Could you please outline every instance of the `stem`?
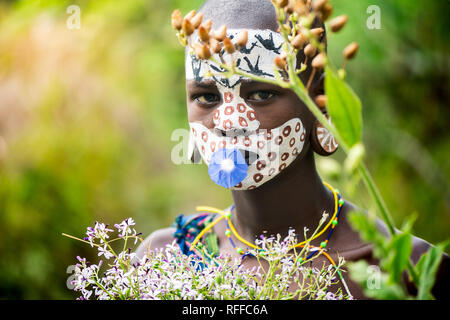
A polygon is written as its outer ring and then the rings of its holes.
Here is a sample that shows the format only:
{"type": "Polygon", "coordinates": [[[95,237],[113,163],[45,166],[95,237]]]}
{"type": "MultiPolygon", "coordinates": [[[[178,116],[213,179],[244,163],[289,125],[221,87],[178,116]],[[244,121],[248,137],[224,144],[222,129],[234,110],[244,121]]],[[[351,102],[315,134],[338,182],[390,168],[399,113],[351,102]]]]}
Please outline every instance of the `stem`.
{"type": "Polygon", "coordinates": [[[358,169],[368,189],[372,195],[378,207],[383,219],[387,225],[390,233],[393,237],[396,234],[394,226],[393,220],[382,197],[379,192],[369,172],[362,161],[358,167],[358,168],[358,169]]]}

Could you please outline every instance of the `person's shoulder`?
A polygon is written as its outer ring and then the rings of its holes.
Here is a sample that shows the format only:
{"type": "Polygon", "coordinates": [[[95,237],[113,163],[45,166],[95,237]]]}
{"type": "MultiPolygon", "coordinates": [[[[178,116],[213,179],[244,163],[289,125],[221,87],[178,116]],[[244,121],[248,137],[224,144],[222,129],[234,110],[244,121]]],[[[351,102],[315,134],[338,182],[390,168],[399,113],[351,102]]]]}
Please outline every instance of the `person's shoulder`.
{"type": "Polygon", "coordinates": [[[164,248],[167,244],[171,244],[175,239],[174,234],[177,228],[171,227],[160,229],[153,232],[141,243],[136,251],[136,255],[140,258],[144,256],[147,253],[154,250],[164,248]]]}

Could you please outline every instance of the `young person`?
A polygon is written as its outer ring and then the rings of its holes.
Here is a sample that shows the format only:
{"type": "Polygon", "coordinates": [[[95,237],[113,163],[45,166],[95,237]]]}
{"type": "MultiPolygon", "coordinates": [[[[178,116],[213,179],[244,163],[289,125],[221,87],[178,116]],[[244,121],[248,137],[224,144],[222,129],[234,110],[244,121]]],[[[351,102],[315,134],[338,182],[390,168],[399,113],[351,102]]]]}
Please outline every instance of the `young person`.
{"type": "MultiPolygon", "coordinates": [[[[367,260],[371,265],[377,265],[377,260],[373,257],[372,246],[362,241],[357,232],[352,229],[347,219],[349,212],[358,209],[350,202],[321,180],[315,167],[314,154],[329,155],[336,151],[337,145],[332,137],[317,121],[309,110],[293,91],[270,84],[235,76],[228,78],[208,73],[212,68],[220,74],[221,69],[186,52],[186,83],[188,116],[191,129],[191,153],[202,158],[209,167],[212,180],[231,190],[234,204],[229,208],[232,224],[244,242],[228,231],[230,226],[223,219],[211,228],[211,234],[215,235],[218,252],[240,258],[255,238],[263,234],[286,236],[289,229],[293,227],[302,237],[304,228],[314,231],[325,210],[331,218],[339,209],[339,221],[326,245],[328,254],[337,262],[339,255],[347,261],[367,260]],[[235,157],[242,153],[246,165],[244,172],[225,178],[213,170],[213,160],[219,155],[226,157],[231,155],[218,150],[231,150],[231,154],[235,157]],[[270,143],[278,148],[274,151],[263,148],[270,143]]],[[[206,19],[212,19],[214,30],[225,24],[228,28],[227,37],[236,39],[244,29],[248,34],[246,46],[234,53],[234,58],[243,70],[263,77],[274,78],[273,60],[280,54],[282,37],[278,32],[278,23],[271,0],[208,0],[200,10],[206,19]]],[[[146,251],[162,247],[176,239],[185,254],[193,254],[190,245],[205,226],[218,216],[214,213],[207,212],[197,215],[178,217],[174,227],[154,231],[139,248],[137,252],[141,257],[146,251]]],[[[444,296],[443,282],[448,284],[449,258],[445,256],[440,267],[437,284],[433,292],[438,299],[444,296]]],[[[414,237],[411,260],[415,263],[430,246],[426,241],[414,237]]],[[[317,73],[310,87],[310,94],[312,98],[323,93],[323,75],[317,73]]],[[[352,296],[357,299],[365,298],[361,288],[349,279],[347,272],[344,277],[352,296]]],[[[249,267],[259,265],[253,256],[245,256],[241,263],[249,267]]],[[[324,262],[329,263],[325,256],[319,256],[313,262],[313,266],[321,267],[324,262]]],[[[309,63],[307,70],[301,74],[302,82],[307,83],[312,69],[309,63]]],[[[324,242],[327,232],[310,243],[318,247],[324,242]]],[[[378,219],[379,232],[389,235],[382,221],[378,219]]],[[[306,60],[301,52],[297,58],[298,62],[306,60]]],[[[409,290],[414,293],[414,288],[407,281],[409,290]]]]}

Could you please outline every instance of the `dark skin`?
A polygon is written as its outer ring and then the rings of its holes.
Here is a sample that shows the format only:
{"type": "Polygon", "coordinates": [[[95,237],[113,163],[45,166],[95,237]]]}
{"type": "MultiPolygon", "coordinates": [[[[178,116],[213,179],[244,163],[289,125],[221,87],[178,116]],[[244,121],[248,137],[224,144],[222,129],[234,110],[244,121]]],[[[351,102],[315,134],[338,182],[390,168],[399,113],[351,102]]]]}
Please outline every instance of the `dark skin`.
{"type": "MultiPolygon", "coordinates": [[[[306,106],[293,91],[269,84],[247,80],[242,84],[240,95],[257,114],[261,129],[270,129],[278,127],[290,119],[297,117],[301,119],[306,129],[307,137],[303,150],[289,166],[275,177],[256,189],[245,191],[231,190],[235,206],[231,219],[238,233],[248,241],[253,243],[255,238],[264,233],[271,235],[279,234],[285,236],[290,228],[294,228],[300,235],[299,239],[303,239],[303,231],[305,227],[309,229],[309,235],[315,230],[324,210],[331,216],[334,212],[334,198],[332,192],[324,186],[316,170],[314,158],[314,149],[310,141],[314,126],[315,118],[306,106]]],[[[362,212],[346,199],[344,194],[345,203],[342,208],[338,224],[327,246],[329,255],[337,262],[338,258],[337,252],[347,261],[367,260],[371,265],[377,265],[378,261],[372,256],[372,247],[361,240],[358,233],[351,228],[347,218],[350,211],[357,210],[362,212]]],[[[211,80],[204,80],[200,83],[190,79],[186,84],[188,118],[190,122],[200,122],[210,130],[214,130],[213,113],[223,102],[215,82],[211,80]]],[[[276,21],[273,16],[265,14],[254,20],[247,18],[255,15],[255,8],[243,7],[248,13],[234,19],[211,16],[216,26],[225,23],[232,28],[275,29],[276,21]]],[[[138,255],[143,255],[147,249],[160,248],[173,241],[174,227],[155,231],[137,251],[138,255]]],[[[226,224],[223,219],[212,229],[218,237],[220,252],[240,258],[225,235],[226,224]]],[[[415,264],[430,245],[419,238],[414,238],[412,259],[415,264]]],[[[358,299],[365,299],[360,287],[343,274],[353,296],[358,299]]],[[[309,92],[312,98],[323,93],[323,82],[316,81],[309,92]]],[[[250,267],[258,264],[255,258],[247,257],[242,264],[250,267]]],[[[322,256],[313,261],[313,266],[321,267],[324,262],[330,263],[322,256]]],[[[387,227],[379,220],[377,224],[381,233],[388,235],[387,227]]],[[[312,245],[318,246],[326,235],[312,241],[312,245]]],[[[233,236],[233,241],[243,248],[247,247],[233,236]]]]}

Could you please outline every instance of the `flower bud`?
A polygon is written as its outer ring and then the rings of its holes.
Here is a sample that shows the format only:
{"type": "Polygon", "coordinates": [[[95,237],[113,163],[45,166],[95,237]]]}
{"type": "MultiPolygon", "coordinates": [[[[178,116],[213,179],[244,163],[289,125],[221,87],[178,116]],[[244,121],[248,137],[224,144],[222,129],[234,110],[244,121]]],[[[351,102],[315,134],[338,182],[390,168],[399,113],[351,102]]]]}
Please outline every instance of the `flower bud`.
{"type": "Polygon", "coordinates": [[[187,37],[188,36],[192,35],[195,30],[195,29],[192,24],[190,20],[185,18],[183,21],[182,28],[187,37]]]}
{"type": "Polygon", "coordinates": [[[208,32],[203,25],[200,25],[199,29],[198,27],[198,32],[200,39],[204,42],[208,42],[209,40],[209,34],[208,32]]]}
{"type": "Polygon", "coordinates": [[[345,25],[348,19],[348,16],[346,15],[341,15],[331,20],[330,24],[330,28],[332,32],[337,32],[341,30],[345,25]]]}
{"type": "Polygon", "coordinates": [[[178,31],[182,29],[183,19],[182,12],[181,14],[180,10],[176,9],[177,10],[174,10],[171,17],[172,26],[175,30],[179,30],[178,31]]]}
{"type": "Polygon", "coordinates": [[[289,2],[289,0],[277,0],[276,3],[278,7],[283,8],[287,6],[289,2]]]}
{"type": "Polygon", "coordinates": [[[355,172],[358,167],[361,163],[365,155],[365,149],[363,144],[359,143],[353,146],[350,150],[347,157],[344,162],[344,170],[348,173],[346,174],[351,174],[355,172]]]}
{"type": "Polygon", "coordinates": [[[301,49],[305,43],[307,39],[306,38],[304,34],[300,33],[299,34],[295,36],[293,40],[291,42],[292,46],[296,49],[301,49]]]}
{"type": "Polygon", "coordinates": [[[184,18],[184,19],[188,19],[191,20],[196,14],[196,10],[191,10],[184,18]]]}
{"type": "Polygon", "coordinates": [[[201,13],[197,13],[191,20],[191,22],[195,29],[197,29],[200,25],[202,21],[203,17],[203,13],[199,12],[201,13]]]}
{"type": "Polygon", "coordinates": [[[211,31],[212,24],[212,20],[210,19],[207,20],[201,23],[203,24],[201,24],[209,34],[210,30],[211,31]]]}
{"type": "Polygon", "coordinates": [[[324,31],[324,29],[322,28],[314,28],[310,30],[311,34],[317,39],[320,38],[324,31]]]}
{"type": "Polygon", "coordinates": [[[308,44],[304,49],[304,53],[306,57],[310,57],[314,56],[315,52],[316,54],[316,49],[312,44],[308,44]]]}
{"type": "Polygon", "coordinates": [[[248,39],[248,32],[247,30],[243,30],[239,35],[237,38],[236,44],[241,47],[245,47],[247,43],[248,39]]]}
{"type": "Polygon", "coordinates": [[[235,51],[235,47],[234,45],[229,38],[225,38],[223,41],[224,47],[226,52],[230,54],[234,53],[235,51]]]}
{"type": "Polygon", "coordinates": [[[227,29],[226,25],[222,25],[219,29],[214,32],[214,37],[219,41],[223,41],[225,39],[227,31],[227,29]]]}
{"type": "Polygon", "coordinates": [[[311,66],[317,69],[323,69],[325,65],[326,61],[326,57],[324,53],[319,53],[312,61],[311,66]]]}
{"type": "Polygon", "coordinates": [[[211,56],[211,52],[207,44],[201,44],[197,42],[197,43],[194,44],[194,50],[197,57],[202,60],[208,60],[211,56]]]}
{"type": "Polygon", "coordinates": [[[288,15],[291,15],[294,11],[294,5],[293,1],[295,0],[289,0],[289,3],[286,5],[285,10],[288,15]]]}
{"type": "Polygon", "coordinates": [[[282,70],[285,70],[287,65],[286,61],[281,57],[279,56],[274,59],[274,62],[277,67],[278,68],[282,70]]]}
{"type": "Polygon", "coordinates": [[[327,3],[328,0],[315,0],[313,4],[313,9],[316,11],[321,11],[327,3]]]}
{"type": "Polygon", "coordinates": [[[220,52],[222,48],[218,40],[214,39],[215,38],[210,38],[209,40],[209,44],[212,51],[212,52],[216,54],[220,52]]]}
{"type": "Polygon", "coordinates": [[[303,1],[296,1],[293,8],[294,8],[294,10],[298,15],[299,16],[306,16],[309,12],[309,11],[305,2],[303,1]]]}
{"type": "Polygon", "coordinates": [[[327,96],[325,95],[318,95],[315,99],[315,101],[319,108],[324,109],[326,108],[327,100],[327,96]]]}
{"type": "Polygon", "coordinates": [[[343,50],[343,54],[345,58],[345,59],[349,60],[354,58],[357,52],[359,47],[358,43],[354,42],[350,44],[343,50]]]}
{"type": "Polygon", "coordinates": [[[324,7],[321,11],[321,20],[324,21],[328,20],[328,19],[331,15],[333,11],[333,7],[328,3],[326,3],[324,7]]]}

